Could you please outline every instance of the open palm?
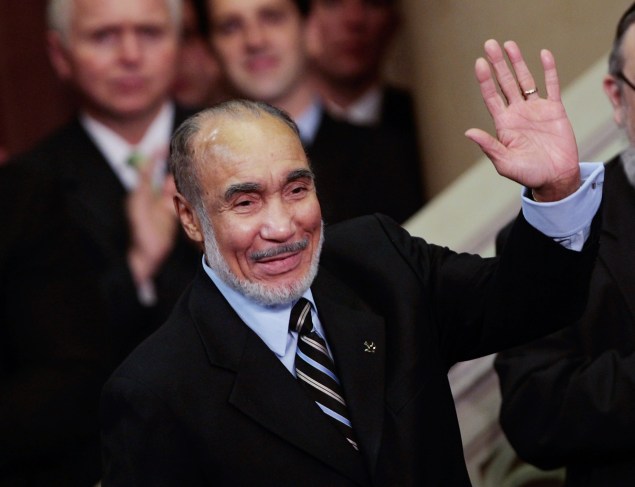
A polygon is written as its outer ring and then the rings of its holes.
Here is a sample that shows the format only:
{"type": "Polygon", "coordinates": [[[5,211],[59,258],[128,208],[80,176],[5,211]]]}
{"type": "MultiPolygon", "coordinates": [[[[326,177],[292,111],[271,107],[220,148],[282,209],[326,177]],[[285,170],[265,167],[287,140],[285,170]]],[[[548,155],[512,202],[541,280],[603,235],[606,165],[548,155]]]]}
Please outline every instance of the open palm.
{"type": "Polygon", "coordinates": [[[544,49],[541,54],[547,92],[546,98],[541,98],[534,89],[536,84],[523,59],[520,51],[514,42],[505,43],[505,50],[514,70],[513,75],[505,60],[503,51],[497,41],[489,40],[484,44],[488,60],[481,58],[476,61],[475,71],[484,101],[493,119],[496,130],[496,138],[479,129],[470,129],[465,134],[477,143],[492,161],[498,173],[531,189],[540,201],[552,201],[564,198],[579,188],[578,152],[574,134],[560,97],[560,89],[553,55],[544,49]],[[496,90],[499,85],[501,94],[496,90]]]}

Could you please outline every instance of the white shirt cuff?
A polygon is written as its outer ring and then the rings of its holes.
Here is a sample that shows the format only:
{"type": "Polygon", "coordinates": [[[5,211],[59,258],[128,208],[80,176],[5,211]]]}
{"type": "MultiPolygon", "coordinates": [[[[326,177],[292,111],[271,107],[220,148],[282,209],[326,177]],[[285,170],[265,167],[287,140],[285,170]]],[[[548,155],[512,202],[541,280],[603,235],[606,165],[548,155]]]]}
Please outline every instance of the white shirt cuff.
{"type": "Polygon", "coordinates": [[[541,203],[526,197],[527,188],[523,188],[522,203],[522,209],[524,217],[531,225],[544,234],[552,238],[568,249],[580,251],[589,235],[592,220],[600,205],[602,197],[602,189],[604,178],[604,165],[600,163],[580,163],[581,188],[561,201],[541,203]]]}

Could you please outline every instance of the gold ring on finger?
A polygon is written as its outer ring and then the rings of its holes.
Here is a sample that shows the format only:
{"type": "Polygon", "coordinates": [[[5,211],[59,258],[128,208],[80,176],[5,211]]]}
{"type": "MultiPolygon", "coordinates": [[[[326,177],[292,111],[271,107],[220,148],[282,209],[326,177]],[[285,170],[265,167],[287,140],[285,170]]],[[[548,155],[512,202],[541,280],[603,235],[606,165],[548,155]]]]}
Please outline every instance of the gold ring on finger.
{"type": "Polygon", "coordinates": [[[527,90],[525,90],[523,91],[523,95],[526,100],[529,95],[530,95],[538,92],[538,88],[535,87],[527,90]]]}

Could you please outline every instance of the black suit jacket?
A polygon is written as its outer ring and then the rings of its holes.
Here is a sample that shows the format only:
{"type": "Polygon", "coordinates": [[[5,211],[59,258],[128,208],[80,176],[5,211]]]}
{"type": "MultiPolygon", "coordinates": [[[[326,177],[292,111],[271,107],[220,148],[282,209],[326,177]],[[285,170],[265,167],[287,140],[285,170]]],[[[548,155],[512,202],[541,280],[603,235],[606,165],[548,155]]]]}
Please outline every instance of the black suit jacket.
{"type": "Polygon", "coordinates": [[[606,165],[604,188],[603,217],[598,258],[592,274],[588,303],[580,321],[562,331],[530,344],[499,354],[496,361],[503,397],[501,420],[505,432],[521,458],[542,468],[567,467],[567,486],[624,486],[633,484],[635,477],[635,426],[633,411],[635,394],[635,191],[628,181],[617,157],[606,165]]]}
{"type": "Polygon", "coordinates": [[[422,187],[421,169],[416,145],[407,132],[396,128],[381,125],[376,127],[358,126],[336,120],[324,110],[314,141],[306,149],[316,177],[316,185],[325,222],[331,224],[352,218],[377,212],[383,213],[402,223],[425,204],[422,187]]]}
{"type": "MultiPolygon", "coordinates": [[[[193,276],[199,254],[181,233],[173,250],[154,279],[157,293],[157,304],[148,307],[141,304],[127,262],[127,253],[130,243],[130,232],[125,209],[126,190],[77,118],[49,137],[28,153],[20,157],[15,163],[35,166],[40,172],[54,172],[69,218],[79,231],[85,251],[90,257],[90,261],[99,274],[101,287],[117,353],[117,361],[121,361],[139,342],[158,327],[166,318],[183,289],[193,276]]],[[[177,109],[175,116],[174,128],[190,114],[177,109]]]]}
{"type": "Polygon", "coordinates": [[[469,485],[447,372],[455,362],[483,355],[555,328],[564,319],[581,310],[593,255],[593,244],[582,254],[565,250],[520,220],[506,254],[500,261],[458,254],[410,236],[389,218],[377,216],[357,219],[329,229],[319,271],[312,290],[342,384],[362,454],[356,453],[264,343],[239,318],[201,269],[166,324],[134,351],[106,384],[101,404],[105,468],[103,486],[162,485],[380,486],[469,485]],[[375,343],[375,353],[368,352],[365,343],[375,343]]]}
{"type": "MultiPolygon", "coordinates": [[[[28,153],[11,162],[8,169],[1,174],[3,203],[0,215],[4,230],[0,243],[0,269],[2,289],[0,316],[1,358],[0,383],[0,485],[34,485],[93,486],[101,475],[99,433],[97,414],[99,393],[107,377],[131,350],[163,322],[200,263],[200,254],[182,236],[156,278],[158,303],[151,307],[141,306],[126,260],[130,234],[124,208],[126,192],[106,161],[78,121],[74,119],[28,153]]],[[[185,117],[179,110],[175,124],[185,117]]]]}
{"type": "Polygon", "coordinates": [[[108,333],[99,296],[98,277],[82,247],[80,235],[68,219],[63,197],[54,173],[28,165],[12,164],[0,171],[0,487],[32,485],[63,486],[92,486],[100,476],[99,456],[97,406],[101,387],[111,371],[108,333]]]}

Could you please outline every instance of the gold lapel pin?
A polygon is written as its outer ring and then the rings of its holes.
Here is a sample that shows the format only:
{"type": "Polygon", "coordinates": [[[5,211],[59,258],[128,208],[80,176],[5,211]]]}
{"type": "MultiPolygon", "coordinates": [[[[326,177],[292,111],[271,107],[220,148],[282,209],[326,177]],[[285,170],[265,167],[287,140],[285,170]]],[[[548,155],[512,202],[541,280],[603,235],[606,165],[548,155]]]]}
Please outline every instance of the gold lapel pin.
{"type": "Polygon", "coordinates": [[[376,345],[371,341],[372,342],[365,341],[364,344],[364,352],[371,353],[375,353],[376,349],[376,345]]]}

